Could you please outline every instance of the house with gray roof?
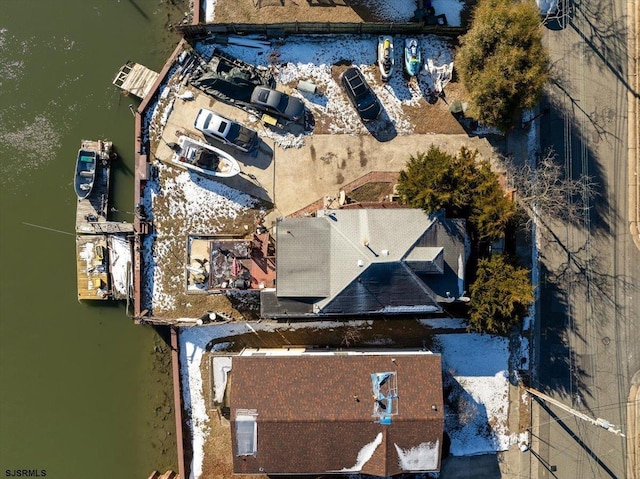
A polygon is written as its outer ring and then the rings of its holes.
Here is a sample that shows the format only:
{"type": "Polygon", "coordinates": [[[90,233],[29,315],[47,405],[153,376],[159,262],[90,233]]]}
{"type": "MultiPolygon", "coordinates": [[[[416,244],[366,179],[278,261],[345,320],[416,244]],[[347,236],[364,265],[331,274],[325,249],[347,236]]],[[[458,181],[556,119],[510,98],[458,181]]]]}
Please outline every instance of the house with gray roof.
{"type": "Polygon", "coordinates": [[[443,443],[444,413],[440,355],[424,351],[332,352],[305,350],[250,350],[233,357],[227,385],[234,474],[286,474],[290,475],[363,473],[378,476],[389,476],[405,472],[430,472],[439,470],[443,443]]]}
{"type": "Polygon", "coordinates": [[[353,209],[321,210],[313,217],[284,218],[276,223],[276,288],[261,290],[261,313],[263,317],[275,318],[407,313],[416,312],[440,312],[442,303],[469,300],[465,295],[465,268],[468,255],[468,242],[464,220],[445,218],[443,213],[428,215],[421,210],[404,208],[388,209],[353,209]]]}

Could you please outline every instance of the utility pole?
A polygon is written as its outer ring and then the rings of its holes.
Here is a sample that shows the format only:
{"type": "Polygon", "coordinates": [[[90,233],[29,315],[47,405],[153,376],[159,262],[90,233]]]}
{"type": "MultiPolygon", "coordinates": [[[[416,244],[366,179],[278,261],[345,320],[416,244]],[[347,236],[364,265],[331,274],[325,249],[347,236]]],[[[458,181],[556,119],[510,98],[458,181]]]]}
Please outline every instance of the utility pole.
{"type": "Polygon", "coordinates": [[[531,388],[526,388],[527,392],[568,412],[577,417],[594,425],[601,427],[610,432],[622,437],[626,437],[623,433],[607,420],[600,418],[594,419],[578,411],[543,393],[531,388]]]}

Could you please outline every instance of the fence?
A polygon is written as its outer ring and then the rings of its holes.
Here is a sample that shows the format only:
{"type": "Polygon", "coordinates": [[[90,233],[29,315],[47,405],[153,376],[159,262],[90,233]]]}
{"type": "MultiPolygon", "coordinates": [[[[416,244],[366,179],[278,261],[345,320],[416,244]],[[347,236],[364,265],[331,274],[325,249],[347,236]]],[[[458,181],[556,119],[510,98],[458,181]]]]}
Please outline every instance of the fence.
{"type": "Polygon", "coordinates": [[[215,35],[247,35],[256,34],[263,35],[268,38],[281,37],[288,35],[309,34],[394,34],[408,35],[429,34],[452,37],[456,37],[466,32],[465,27],[420,23],[395,23],[381,22],[361,23],[301,22],[289,22],[285,23],[258,24],[236,23],[203,24],[191,25],[181,25],[176,27],[186,40],[195,40],[215,35]]]}

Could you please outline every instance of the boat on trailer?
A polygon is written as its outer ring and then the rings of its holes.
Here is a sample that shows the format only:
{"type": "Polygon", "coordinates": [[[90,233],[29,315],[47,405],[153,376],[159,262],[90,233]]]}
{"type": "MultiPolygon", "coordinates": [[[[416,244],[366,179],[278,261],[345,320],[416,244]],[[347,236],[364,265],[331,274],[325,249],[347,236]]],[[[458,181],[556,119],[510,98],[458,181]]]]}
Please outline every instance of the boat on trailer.
{"type": "Polygon", "coordinates": [[[86,199],[90,194],[93,188],[95,180],[97,167],[97,155],[95,151],[80,148],[76,162],[74,187],[78,199],[86,199]]]}
{"type": "Polygon", "coordinates": [[[226,152],[209,144],[201,142],[186,136],[181,136],[178,141],[177,145],[174,149],[175,153],[172,157],[172,163],[177,166],[191,170],[206,175],[225,178],[232,177],[240,173],[240,167],[238,162],[233,156],[226,152]]]}

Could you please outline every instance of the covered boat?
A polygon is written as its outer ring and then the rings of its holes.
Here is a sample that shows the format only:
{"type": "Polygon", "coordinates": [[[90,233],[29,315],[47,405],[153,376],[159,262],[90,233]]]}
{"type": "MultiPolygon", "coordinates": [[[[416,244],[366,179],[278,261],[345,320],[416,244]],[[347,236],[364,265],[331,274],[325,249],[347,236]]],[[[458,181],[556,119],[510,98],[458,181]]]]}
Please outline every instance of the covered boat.
{"type": "Polygon", "coordinates": [[[388,81],[391,76],[394,66],[394,52],[393,37],[385,35],[383,36],[379,36],[378,41],[378,50],[377,55],[378,61],[378,65],[380,69],[382,81],[388,81]]]}
{"type": "Polygon", "coordinates": [[[405,41],[405,70],[408,75],[412,77],[416,76],[420,69],[422,61],[421,58],[421,54],[418,42],[416,38],[407,38],[405,41]]]}
{"type": "Polygon", "coordinates": [[[178,166],[192,170],[205,175],[220,177],[231,177],[240,173],[240,167],[236,159],[228,153],[211,145],[196,140],[185,136],[181,136],[178,141],[171,161],[178,166]]]}
{"type": "Polygon", "coordinates": [[[76,194],[79,199],[86,199],[92,191],[96,175],[97,159],[97,155],[95,151],[83,149],[80,149],[78,153],[76,164],[74,185],[76,194]]]}

